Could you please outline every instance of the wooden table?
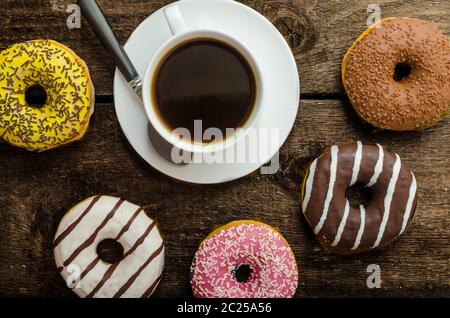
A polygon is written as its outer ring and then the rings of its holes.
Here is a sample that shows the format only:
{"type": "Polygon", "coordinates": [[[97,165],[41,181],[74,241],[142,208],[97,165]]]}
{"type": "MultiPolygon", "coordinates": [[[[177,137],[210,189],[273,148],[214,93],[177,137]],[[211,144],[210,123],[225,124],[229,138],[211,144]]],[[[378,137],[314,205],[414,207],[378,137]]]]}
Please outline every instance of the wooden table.
{"type": "MultiPolygon", "coordinates": [[[[384,296],[421,297],[450,296],[449,277],[449,247],[450,127],[447,120],[424,132],[394,133],[379,131],[361,122],[350,107],[340,84],[340,64],[345,51],[365,28],[370,0],[329,0],[241,1],[262,13],[275,24],[286,37],[295,55],[301,79],[302,95],[298,117],[291,135],[281,150],[281,169],[276,175],[264,176],[257,173],[231,183],[211,186],[202,186],[180,183],[162,175],[146,164],[132,149],[122,133],[115,115],[112,92],[114,65],[84,20],[81,29],[70,30],[66,27],[67,5],[75,1],[58,0],[3,0],[0,12],[0,50],[16,42],[39,38],[53,38],[73,48],[89,64],[97,94],[96,111],[86,138],[81,142],[43,154],[33,154],[5,145],[0,146],[0,296],[74,296],[57,273],[53,261],[52,242],[58,223],[66,211],[77,202],[95,194],[108,194],[123,197],[144,207],[149,214],[158,220],[166,240],[166,264],[164,277],[157,292],[156,297],[190,296],[189,268],[198,244],[215,227],[236,219],[257,219],[279,228],[294,249],[299,266],[300,276],[297,297],[335,297],[384,296]],[[359,139],[369,143],[378,142],[399,153],[416,174],[419,184],[419,203],[415,220],[406,234],[388,248],[359,256],[347,257],[328,255],[322,250],[300,213],[299,186],[308,163],[327,147],[351,139],[359,139]],[[381,267],[382,289],[370,289],[366,287],[367,268],[372,263],[381,267]]],[[[416,17],[433,22],[446,34],[450,36],[450,0],[379,0],[383,17],[394,16],[416,17]]],[[[122,43],[145,17],[172,1],[152,0],[99,1],[122,43]]]]}

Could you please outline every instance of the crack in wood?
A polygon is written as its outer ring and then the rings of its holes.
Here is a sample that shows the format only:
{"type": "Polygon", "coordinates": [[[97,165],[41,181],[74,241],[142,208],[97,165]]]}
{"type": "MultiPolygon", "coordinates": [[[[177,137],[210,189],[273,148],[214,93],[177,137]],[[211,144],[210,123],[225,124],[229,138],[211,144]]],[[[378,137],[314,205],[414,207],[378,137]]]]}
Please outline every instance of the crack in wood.
{"type": "Polygon", "coordinates": [[[284,37],[291,48],[294,55],[307,52],[313,48],[316,42],[316,35],[313,24],[309,18],[304,8],[293,3],[279,2],[260,2],[254,6],[257,10],[268,18],[280,32],[284,37]]]}

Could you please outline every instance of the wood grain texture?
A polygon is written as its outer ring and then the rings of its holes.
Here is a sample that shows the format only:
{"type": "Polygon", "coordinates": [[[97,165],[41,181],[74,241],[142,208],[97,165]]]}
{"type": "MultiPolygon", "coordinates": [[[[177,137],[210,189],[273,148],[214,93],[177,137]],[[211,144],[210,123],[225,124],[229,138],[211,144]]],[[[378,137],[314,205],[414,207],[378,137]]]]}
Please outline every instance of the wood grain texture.
{"type": "MultiPolygon", "coordinates": [[[[222,185],[198,186],[178,182],[162,175],[147,165],[131,148],[120,130],[112,104],[100,102],[111,100],[114,67],[98,40],[83,20],[82,30],[69,30],[66,25],[68,0],[3,0],[0,12],[0,50],[16,42],[39,38],[53,38],[73,48],[89,65],[96,88],[98,105],[90,128],[84,141],[42,154],[28,153],[6,145],[0,145],[0,296],[60,296],[75,297],[55,270],[51,245],[60,219],[71,206],[91,195],[104,194],[120,196],[145,207],[146,212],[158,221],[167,243],[165,273],[156,297],[191,296],[189,281],[189,267],[198,245],[215,227],[237,219],[257,219],[279,228],[294,249],[300,269],[298,297],[356,296],[450,297],[449,268],[449,249],[450,127],[447,120],[424,132],[394,133],[379,131],[361,122],[346,101],[340,83],[340,64],[345,51],[365,28],[370,0],[278,0],[247,0],[241,1],[265,15],[283,34],[294,52],[300,72],[302,90],[303,100],[294,129],[281,151],[281,169],[276,175],[264,176],[255,173],[243,179],[222,185]],[[406,234],[387,249],[352,257],[341,257],[324,253],[300,213],[299,186],[309,163],[327,147],[351,139],[360,139],[367,143],[378,142],[397,152],[416,174],[419,184],[419,203],[415,220],[406,234]],[[368,264],[379,264],[382,272],[382,290],[369,290],[366,286],[368,264]]],[[[125,41],[142,20],[171,0],[98,0],[121,41],[125,41]]],[[[383,17],[394,16],[416,17],[433,22],[446,34],[450,36],[450,1],[383,0],[377,2],[381,7],[383,17]]]]}
{"type": "MultiPolygon", "coordinates": [[[[372,0],[277,0],[243,0],[242,2],[256,9],[268,18],[283,34],[292,47],[299,69],[301,80],[302,94],[321,94],[327,96],[333,96],[342,92],[340,84],[340,67],[342,58],[347,49],[366,27],[368,16],[367,8],[372,0]]],[[[72,48],[86,61],[90,68],[98,95],[112,95],[112,77],[115,69],[111,60],[106,57],[105,51],[84,20],[81,29],[68,29],[66,25],[67,14],[66,7],[75,0],[3,0],[0,15],[2,25],[0,35],[0,49],[5,48],[13,43],[42,37],[55,39],[72,48]]],[[[98,0],[121,42],[125,42],[135,28],[148,16],[171,0],[112,0],[98,0]]],[[[399,16],[420,18],[432,22],[446,34],[450,36],[450,1],[394,0],[384,0],[375,2],[380,5],[382,17],[399,16]]]]}
{"type": "Polygon", "coordinates": [[[257,219],[279,228],[293,248],[299,265],[300,277],[297,296],[308,297],[408,296],[421,297],[450,296],[448,280],[449,238],[449,224],[448,217],[450,176],[450,127],[447,120],[427,131],[399,134],[380,132],[360,122],[346,103],[334,100],[303,100],[294,130],[281,151],[281,169],[276,175],[264,176],[256,173],[237,181],[221,185],[200,186],[181,183],[160,174],[146,164],[131,148],[121,132],[112,104],[98,104],[90,129],[83,141],[43,154],[33,154],[0,144],[0,215],[2,230],[0,234],[0,296],[74,296],[56,272],[51,247],[54,234],[61,218],[70,207],[89,196],[96,194],[108,194],[122,197],[145,207],[146,212],[158,221],[166,241],[166,265],[163,279],[157,292],[156,297],[191,296],[189,281],[189,267],[198,245],[215,227],[237,219],[257,219]],[[322,250],[300,213],[299,198],[299,185],[309,163],[327,147],[351,139],[360,139],[366,142],[378,142],[397,152],[416,174],[419,184],[419,204],[414,222],[406,234],[389,247],[379,251],[352,257],[329,255],[322,250]],[[369,264],[380,264],[383,283],[382,289],[370,290],[366,287],[366,269],[369,264]]]}

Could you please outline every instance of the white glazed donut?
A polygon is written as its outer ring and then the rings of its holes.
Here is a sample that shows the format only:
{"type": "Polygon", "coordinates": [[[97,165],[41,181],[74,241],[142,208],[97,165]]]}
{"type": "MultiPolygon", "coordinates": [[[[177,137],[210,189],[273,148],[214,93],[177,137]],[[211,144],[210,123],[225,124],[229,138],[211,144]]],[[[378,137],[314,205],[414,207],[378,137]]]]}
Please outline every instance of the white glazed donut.
{"type": "Polygon", "coordinates": [[[54,256],[58,270],[67,283],[79,297],[111,298],[122,297],[136,298],[141,297],[147,298],[153,293],[160,281],[164,265],[164,243],[155,222],[146,215],[142,208],[122,199],[108,196],[96,196],[87,199],[74,207],[65,215],[59,225],[54,242],[54,256]],[[120,261],[114,264],[108,264],[100,259],[96,250],[99,243],[107,239],[114,239],[122,245],[124,253],[120,261]]]}

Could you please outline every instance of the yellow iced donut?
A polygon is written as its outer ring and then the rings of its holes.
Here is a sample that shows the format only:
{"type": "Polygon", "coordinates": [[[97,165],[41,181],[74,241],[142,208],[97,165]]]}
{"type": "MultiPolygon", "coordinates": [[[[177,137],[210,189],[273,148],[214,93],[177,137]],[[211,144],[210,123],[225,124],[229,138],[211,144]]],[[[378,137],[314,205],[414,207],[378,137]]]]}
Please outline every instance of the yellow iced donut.
{"type": "Polygon", "coordinates": [[[90,118],[94,110],[94,90],[87,66],[72,50],[57,42],[50,40],[35,40],[29,42],[14,44],[0,53],[0,137],[3,141],[27,150],[41,152],[78,140],[84,135],[88,127],[90,118]]]}

